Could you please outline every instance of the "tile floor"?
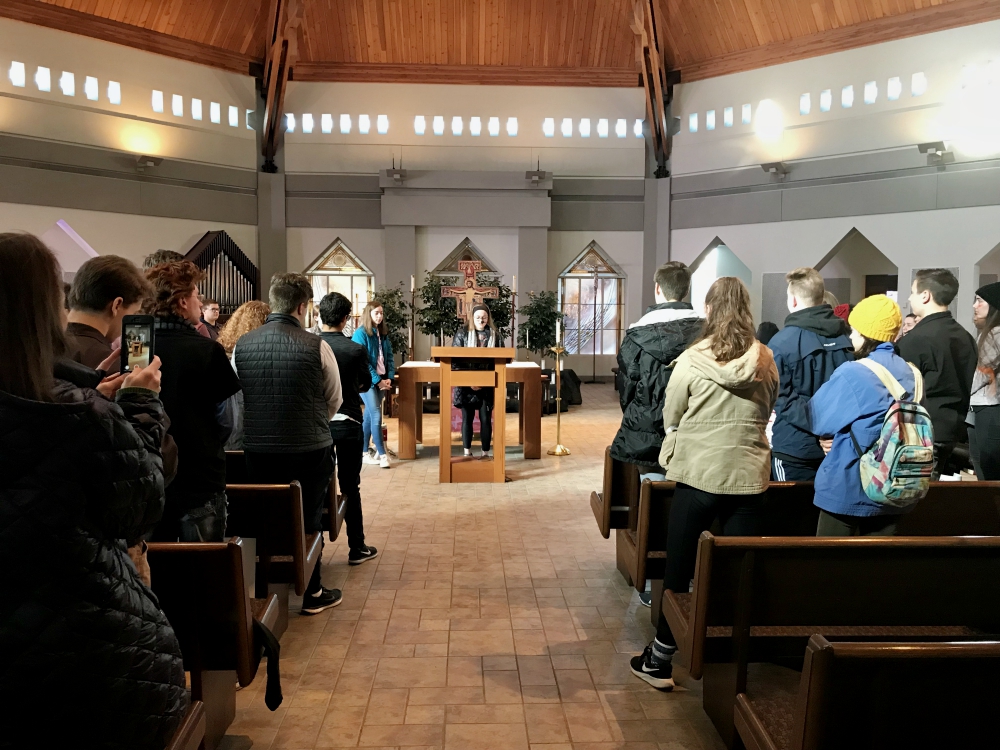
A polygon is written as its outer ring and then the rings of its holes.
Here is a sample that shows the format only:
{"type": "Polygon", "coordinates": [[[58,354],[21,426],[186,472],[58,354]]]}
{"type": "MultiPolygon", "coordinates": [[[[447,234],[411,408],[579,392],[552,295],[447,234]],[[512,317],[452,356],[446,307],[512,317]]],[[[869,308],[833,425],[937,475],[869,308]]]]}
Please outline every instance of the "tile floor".
{"type": "MultiPolygon", "coordinates": [[[[345,539],[325,548],[324,584],[344,590],[344,604],[314,617],[300,617],[294,596],[288,629],[282,638],[281,668],[284,703],[275,713],[263,706],[264,664],[253,684],[237,694],[237,716],[225,745],[258,748],[440,748],[451,750],[716,750],[723,746],[701,707],[700,686],[681,673],[674,693],[661,693],[630,675],[627,660],[653,637],[648,613],[615,569],[614,539],[601,538],[589,506],[589,493],[601,485],[604,450],[618,429],[620,411],[612,385],[583,385],[583,403],[562,416],[562,441],[573,455],[524,462],[511,450],[505,485],[439,485],[436,453],[386,469],[366,465],[361,478],[367,540],[381,551],[377,561],[349,569],[345,539]]],[[[555,444],[555,418],[545,417],[542,424],[543,452],[555,444]]],[[[425,417],[425,437],[436,444],[436,414],[425,417]]],[[[389,420],[389,446],[395,446],[395,420],[389,420]]],[[[509,415],[507,432],[516,436],[516,415],[509,415]]]]}

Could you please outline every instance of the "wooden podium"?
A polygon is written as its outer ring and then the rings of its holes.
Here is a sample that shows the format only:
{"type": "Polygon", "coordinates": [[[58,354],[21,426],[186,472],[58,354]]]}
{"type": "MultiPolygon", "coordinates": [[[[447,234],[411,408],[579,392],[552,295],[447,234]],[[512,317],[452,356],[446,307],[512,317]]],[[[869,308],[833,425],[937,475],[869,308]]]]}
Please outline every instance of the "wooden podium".
{"type": "Polygon", "coordinates": [[[506,364],[515,358],[515,348],[469,347],[432,347],[430,359],[440,363],[440,434],[439,443],[440,465],[439,482],[444,483],[467,483],[480,482],[503,483],[505,479],[506,364]],[[492,442],[495,457],[491,460],[466,457],[451,457],[451,388],[476,386],[494,389],[494,426],[492,442]],[[491,365],[491,369],[473,370],[452,369],[455,362],[474,360],[491,365]]]}

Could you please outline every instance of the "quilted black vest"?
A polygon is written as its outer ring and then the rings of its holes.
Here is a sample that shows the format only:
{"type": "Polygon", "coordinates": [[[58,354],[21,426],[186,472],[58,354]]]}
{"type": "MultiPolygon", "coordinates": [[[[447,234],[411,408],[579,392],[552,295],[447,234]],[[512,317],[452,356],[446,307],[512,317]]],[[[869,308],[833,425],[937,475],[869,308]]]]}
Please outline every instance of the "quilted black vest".
{"type": "Polygon", "coordinates": [[[234,353],[237,371],[243,387],[244,403],[244,449],[251,452],[270,453],[296,453],[317,450],[331,445],[327,404],[324,394],[324,380],[320,351],[321,337],[304,330],[291,315],[271,314],[264,325],[240,338],[234,353]]]}

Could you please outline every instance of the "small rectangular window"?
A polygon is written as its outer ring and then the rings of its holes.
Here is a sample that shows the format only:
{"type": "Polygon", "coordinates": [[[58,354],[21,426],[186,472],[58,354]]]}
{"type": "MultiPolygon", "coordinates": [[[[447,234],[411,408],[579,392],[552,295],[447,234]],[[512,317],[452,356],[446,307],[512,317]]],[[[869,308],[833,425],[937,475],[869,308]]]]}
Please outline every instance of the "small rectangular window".
{"type": "Polygon", "coordinates": [[[706,130],[710,131],[714,131],[715,127],[715,123],[716,115],[715,110],[710,110],[706,112],[706,130]]]}
{"type": "Polygon", "coordinates": [[[464,125],[463,120],[460,116],[454,116],[452,119],[451,126],[452,134],[455,136],[461,136],[463,132],[464,125]]]}
{"type": "Polygon", "coordinates": [[[500,124],[499,117],[490,117],[488,123],[488,132],[491,137],[499,136],[500,130],[500,124]]]}
{"type": "Polygon", "coordinates": [[[688,127],[690,133],[697,133],[699,129],[699,117],[698,113],[690,113],[689,116],[689,123],[688,127]]]}
{"type": "Polygon", "coordinates": [[[256,129],[255,124],[255,110],[247,109],[245,113],[245,120],[246,128],[252,131],[256,129]]]}
{"type": "Polygon", "coordinates": [[[889,101],[897,101],[900,97],[902,90],[901,78],[897,77],[891,77],[887,83],[887,97],[889,101]]]}
{"type": "MultiPolygon", "coordinates": [[[[387,134],[389,127],[389,120],[387,115],[383,114],[377,116],[376,122],[377,132],[382,135],[387,134]]],[[[471,130],[471,123],[470,128],[471,130]]]]}
{"type": "Polygon", "coordinates": [[[469,131],[471,136],[479,137],[481,134],[481,117],[471,117],[469,125],[469,131]]]}
{"type": "Polygon", "coordinates": [[[733,107],[726,107],[724,110],[724,127],[732,127],[734,123],[734,112],[733,107]]]}
{"type": "Polygon", "coordinates": [[[545,118],[542,125],[543,135],[546,137],[553,137],[555,130],[554,118],[545,118]]]}
{"type": "Polygon", "coordinates": [[[162,91],[154,90],[152,92],[152,98],[151,102],[153,111],[157,113],[162,113],[164,110],[164,99],[162,91]]]}
{"type": "Polygon", "coordinates": [[[202,101],[199,99],[191,99],[191,115],[194,120],[199,121],[203,120],[202,101]]]}
{"type": "Polygon", "coordinates": [[[805,93],[800,96],[800,115],[803,116],[809,115],[811,111],[811,93],[805,93]]]}
{"type": "Polygon", "coordinates": [[[70,72],[63,71],[59,80],[59,85],[60,89],[65,96],[75,96],[75,75],[70,72]]]}
{"type": "Polygon", "coordinates": [[[416,115],[414,121],[414,128],[415,134],[421,136],[425,134],[425,130],[426,124],[424,116],[420,115],[416,115]]]}
{"type": "Polygon", "coordinates": [[[829,112],[832,107],[832,90],[828,89],[821,92],[820,97],[820,112],[829,112]]]}
{"type": "Polygon", "coordinates": [[[8,72],[8,76],[13,86],[18,87],[24,87],[26,83],[26,77],[25,66],[23,62],[13,61],[8,72]]]}
{"type": "Polygon", "coordinates": [[[560,130],[563,137],[572,137],[573,129],[573,122],[571,118],[563,118],[561,122],[561,126],[560,130]]]}
{"type": "Polygon", "coordinates": [[[290,113],[286,113],[286,132],[294,133],[296,125],[296,119],[294,114],[290,113]]]}
{"type": "Polygon", "coordinates": [[[302,114],[302,133],[307,134],[311,134],[313,130],[314,123],[312,114],[308,113],[302,114]]]}
{"type": "Polygon", "coordinates": [[[35,79],[36,87],[43,92],[49,92],[51,89],[51,81],[50,70],[46,67],[38,67],[36,70],[35,79]]]}
{"type": "Polygon", "coordinates": [[[634,123],[633,129],[633,133],[635,137],[640,138],[644,137],[643,129],[643,125],[644,121],[640,119],[636,119],[634,123]]]}
{"type": "Polygon", "coordinates": [[[321,114],[321,132],[325,134],[330,134],[333,130],[333,118],[331,114],[321,114]]]}
{"type": "Polygon", "coordinates": [[[878,96],[878,87],[877,82],[873,81],[865,83],[864,92],[864,104],[869,105],[875,103],[878,96]]]}
{"type": "Polygon", "coordinates": [[[919,72],[912,75],[911,84],[911,95],[914,97],[922,96],[927,90],[928,84],[928,80],[923,72],[919,72]]]}
{"type": "Polygon", "coordinates": [[[350,114],[341,114],[339,120],[339,128],[341,134],[350,134],[352,127],[352,120],[350,114]]]}
{"type": "Polygon", "coordinates": [[[615,127],[615,131],[616,137],[621,138],[625,138],[627,135],[627,121],[624,119],[617,119],[615,127]]]}
{"type": "Polygon", "coordinates": [[[228,109],[228,122],[231,127],[238,127],[238,119],[239,111],[238,107],[230,105],[228,109]]]}
{"type": "Polygon", "coordinates": [[[444,120],[443,116],[434,116],[432,123],[432,131],[435,136],[439,136],[443,135],[444,131],[444,120]]]}
{"type": "Polygon", "coordinates": [[[849,85],[842,88],[841,101],[842,108],[852,108],[854,101],[854,92],[853,85],[849,85]]]}
{"type": "Polygon", "coordinates": [[[580,120],[579,128],[580,136],[584,138],[590,138],[591,129],[590,118],[584,118],[580,120]]]}
{"type": "Polygon", "coordinates": [[[172,114],[176,117],[182,117],[184,108],[183,105],[183,96],[175,94],[172,97],[172,114]]]}
{"type": "Polygon", "coordinates": [[[368,134],[370,130],[370,119],[369,115],[365,114],[360,114],[358,120],[358,128],[360,134],[368,134]]]}
{"type": "Polygon", "coordinates": [[[609,133],[609,124],[607,119],[599,119],[597,125],[597,129],[598,137],[603,138],[607,138],[609,133]]]}
{"type": "Polygon", "coordinates": [[[97,101],[99,98],[99,83],[96,77],[89,76],[85,77],[84,90],[85,98],[91,101],[97,101]]]}
{"type": "Polygon", "coordinates": [[[221,124],[221,105],[216,102],[210,102],[210,121],[215,124],[221,124]]]}
{"type": "Polygon", "coordinates": [[[743,104],[742,107],[742,124],[747,125],[751,124],[752,118],[752,108],[751,104],[743,104]]]}
{"type": "Polygon", "coordinates": [[[114,105],[121,105],[121,90],[120,83],[115,81],[109,81],[107,89],[107,96],[110,103],[114,105]]]}
{"type": "MultiPolygon", "coordinates": [[[[506,129],[508,136],[512,137],[516,137],[518,133],[518,121],[516,117],[508,117],[506,125],[506,129]]],[[[588,121],[588,135],[589,133],[589,119],[588,121]]]]}

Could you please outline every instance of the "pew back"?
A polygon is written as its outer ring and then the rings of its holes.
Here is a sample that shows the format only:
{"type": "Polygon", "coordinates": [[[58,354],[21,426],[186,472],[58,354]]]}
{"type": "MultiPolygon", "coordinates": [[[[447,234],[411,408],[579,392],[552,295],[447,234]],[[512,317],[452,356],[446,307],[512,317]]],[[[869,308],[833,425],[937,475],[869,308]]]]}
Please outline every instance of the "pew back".
{"type": "Polygon", "coordinates": [[[737,697],[735,720],[747,748],[762,747],[791,719],[790,750],[838,750],[845,748],[983,747],[995,744],[994,710],[1000,698],[1000,642],[933,643],[833,643],[815,634],[808,643],[797,696],[770,702],[761,699],[769,686],[750,687],[737,697]]]}
{"type": "Polygon", "coordinates": [[[609,538],[611,529],[635,528],[639,488],[639,471],[636,465],[615,460],[612,456],[608,445],[605,452],[602,492],[591,492],[591,507],[603,538],[609,538]]]}

